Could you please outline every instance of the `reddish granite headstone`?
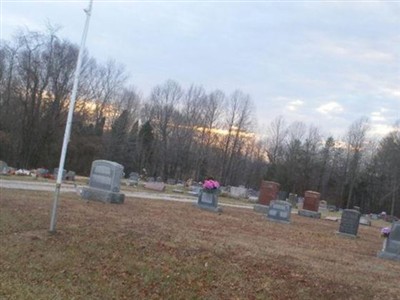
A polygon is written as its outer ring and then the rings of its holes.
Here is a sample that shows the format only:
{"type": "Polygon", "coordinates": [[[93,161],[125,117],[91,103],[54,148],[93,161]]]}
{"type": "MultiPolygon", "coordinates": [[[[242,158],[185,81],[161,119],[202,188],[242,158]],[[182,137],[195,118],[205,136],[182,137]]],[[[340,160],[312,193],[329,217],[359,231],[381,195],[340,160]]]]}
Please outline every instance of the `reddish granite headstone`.
{"type": "Polygon", "coordinates": [[[262,181],[261,183],[259,196],[258,203],[264,205],[269,205],[272,200],[276,200],[279,192],[280,184],[272,181],[262,181]]]}
{"type": "Polygon", "coordinates": [[[312,191],[305,191],[304,196],[303,210],[308,210],[318,212],[319,208],[320,198],[320,193],[312,191]]]}

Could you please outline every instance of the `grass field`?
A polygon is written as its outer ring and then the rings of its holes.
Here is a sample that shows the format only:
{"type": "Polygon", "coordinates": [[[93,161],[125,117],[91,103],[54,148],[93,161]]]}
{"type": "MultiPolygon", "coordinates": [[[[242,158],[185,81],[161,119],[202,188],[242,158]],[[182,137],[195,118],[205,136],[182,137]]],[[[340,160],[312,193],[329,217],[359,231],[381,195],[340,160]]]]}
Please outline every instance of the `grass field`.
{"type": "Polygon", "coordinates": [[[57,234],[51,236],[48,231],[53,193],[1,189],[0,197],[0,299],[277,299],[400,299],[400,263],[375,258],[383,243],[379,235],[382,224],[375,223],[370,227],[360,226],[358,239],[348,239],[334,235],[340,224],[324,220],[318,220],[292,215],[292,224],[286,225],[267,221],[262,215],[246,209],[226,208],[221,215],[201,210],[191,204],[127,198],[124,205],[113,205],[96,202],[82,202],[76,194],[62,193],[58,213],[57,234]]]}

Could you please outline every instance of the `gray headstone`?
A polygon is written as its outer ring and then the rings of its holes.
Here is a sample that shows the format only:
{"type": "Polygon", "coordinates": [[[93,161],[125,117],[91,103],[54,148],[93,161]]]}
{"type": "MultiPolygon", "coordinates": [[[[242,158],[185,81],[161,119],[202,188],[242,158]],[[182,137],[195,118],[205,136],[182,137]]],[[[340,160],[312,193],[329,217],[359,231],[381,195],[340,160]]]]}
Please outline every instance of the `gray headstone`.
{"type": "Polygon", "coordinates": [[[176,180],[171,178],[167,179],[167,184],[171,185],[175,185],[176,184],[176,180]]]}
{"type": "MultiPolygon", "coordinates": [[[[64,169],[62,173],[62,180],[65,180],[66,178],[67,170],[64,169]]],[[[56,168],[55,167],[53,174],[56,179],[58,175],[58,170],[60,169],[56,168]]]]}
{"type": "Polygon", "coordinates": [[[161,178],[159,175],[156,179],[157,182],[163,182],[162,176],[161,178]]]}
{"type": "Polygon", "coordinates": [[[131,186],[135,186],[138,185],[140,177],[139,173],[135,172],[131,172],[129,175],[129,177],[127,181],[127,185],[131,186]]]}
{"type": "Polygon", "coordinates": [[[199,196],[200,193],[202,189],[202,187],[198,186],[191,186],[190,189],[191,190],[187,193],[193,196],[197,196],[195,197],[199,196]]]}
{"type": "Polygon", "coordinates": [[[75,181],[75,179],[76,173],[73,171],[68,171],[66,174],[65,179],[71,181],[75,181]]]}
{"type": "Polygon", "coordinates": [[[118,192],[120,191],[120,187],[121,179],[123,175],[123,166],[115,162],[104,160],[97,160],[92,163],[92,167],[89,182],[90,187],[96,188],[107,191],[118,192]]]}
{"type": "Polygon", "coordinates": [[[352,209],[344,209],[342,215],[338,233],[344,235],[351,237],[356,237],[357,235],[361,215],[359,211],[352,209]]]}
{"type": "Polygon", "coordinates": [[[279,191],[278,196],[278,200],[282,200],[284,201],[286,200],[288,196],[288,192],[284,191],[279,191]]]}
{"type": "Polygon", "coordinates": [[[269,220],[285,223],[290,223],[291,211],[292,207],[290,203],[285,201],[279,200],[274,200],[270,202],[270,203],[267,216],[269,220]]]}
{"type": "Polygon", "coordinates": [[[198,201],[197,204],[200,208],[208,210],[214,212],[221,212],[222,210],[218,205],[218,195],[219,191],[217,190],[207,191],[209,190],[202,189],[198,197],[198,201]]]}
{"type": "Polygon", "coordinates": [[[378,257],[382,258],[395,260],[400,261],[400,221],[399,221],[392,224],[391,231],[388,238],[386,239],[385,244],[385,245],[382,251],[378,252],[378,257]]]}
{"type": "Polygon", "coordinates": [[[323,200],[321,200],[319,204],[319,211],[327,211],[328,208],[327,201],[323,200]]]}
{"type": "Polygon", "coordinates": [[[297,205],[298,199],[297,194],[291,193],[290,193],[288,197],[289,201],[292,205],[293,206],[297,205]]]}
{"type": "Polygon", "coordinates": [[[89,187],[84,187],[82,191],[82,198],[90,200],[97,200],[105,202],[116,203],[123,203],[125,195],[120,193],[120,187],[121,179],[123,175],[123,166],[115,162],[104,160],[97,160],[93,161],[91,171],[89,182],[89,187]]]}
{"type": "Polygon", "coordinates": [[[0,160],[0,174],[6,174],[8,171],[8,166],[6,162],[0,160]]]}
{"type": "Polygon", "coordinates": [[[371,221],[368,217],[364,216],[361,216],[360,219],[359,223],[360,225],[371,226],[371,221]]]}
{"type": "Polygon", "coordinates": [[[247,189],[245,187],[239,186],[240,187],[231,186],[230,189],[230,196],[234,198],[247,198],[247,189]]]}

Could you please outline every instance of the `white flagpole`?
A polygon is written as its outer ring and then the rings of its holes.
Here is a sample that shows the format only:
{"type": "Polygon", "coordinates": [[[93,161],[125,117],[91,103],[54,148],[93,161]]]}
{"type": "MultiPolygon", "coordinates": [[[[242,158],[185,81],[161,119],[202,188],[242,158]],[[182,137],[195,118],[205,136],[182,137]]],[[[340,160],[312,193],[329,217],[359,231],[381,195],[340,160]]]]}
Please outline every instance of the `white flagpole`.
{"type": "Polygon", "coordinates": [[[59,195],[61,186],[64,167],[68,144],[69,142],[72,122],[79,80],[80,71],[82,62],[82,56],[84,49],[89,26],[93,0],[90,0],[88,8],[83,10],[86,14],[86,20],[82,36],[81,44],[79,50],[78,58],[74,76],[73,88],[72,91],[67,120],[64,136],[63,143],[59,165],[56,184],[55,193],[51,217],[50,229],[50,233],[56,233],[56,227],[57,211],[59,195]]]}

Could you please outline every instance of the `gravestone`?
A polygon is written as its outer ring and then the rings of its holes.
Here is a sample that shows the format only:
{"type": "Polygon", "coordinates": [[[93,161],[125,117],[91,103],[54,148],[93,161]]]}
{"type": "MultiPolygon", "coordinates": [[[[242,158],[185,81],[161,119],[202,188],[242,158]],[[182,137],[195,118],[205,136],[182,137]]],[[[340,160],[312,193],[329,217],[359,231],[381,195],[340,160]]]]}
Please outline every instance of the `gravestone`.
{"type": "Polygon", "coordinates": [[[328,209],[327,201],[323,200],[321,200],[319,204],[319,211],[324,212],[326,212],[328,209]]]}
{"type": "Polygon", "coordinates": [[[270,203],[267,216],[269,220],[275,221],[283,223],[290,223],[290,221],[292,205],[288,202],[280,200],[272,200],[270,203]]]}
{"type": "Polygon", "coordinates": [[[163,182],[162,176],[161,178],[159,175],[156,179],[157,182],[163,182]]]}
{"type": "Polygon", "coordinates": [[[200,186],[195,186],[197,185],[193,186],[193,185],[189,187],[190,189],[190,191],[188,191],[188,195],[189,193],[190,195],[198,197],[199,196],[202,189],[202,187],[200,186]]]}
{"type": "Polygon", "coordinates": [[[124,201],[125,195],[120,192],[120,185],[124,167],[121,165],[115,162],[104,160],[95,160],[92,164],[88,187],[82,187],[82,198],[89,200],[93,200],[105,202],[110,203],[115,203],[122,204],[124,201]]]}
{"type": "Polygon", "coordinates": [[[175,185],[176,184],[176,180],[171,178],[168,178],[167,180],[167,184],[170,185],[175,185]]]}
{"type": "Polygon", "coordinates": [[[343,236],[352,237],[354,238],[358,236],[357,235],[361,215],[359,211],[352,209],[345,209],[342,214],[338,234],[343,236]]]}
{"type": "Polygon", "coordinates": [[[140,178],[140,177],[139,173],[135,172],[131,172],[129,175],[129,177],[127,181],[127,185],[132,186],[137,186],[139,182],[140,178]]]}
{"type": "Polygon", "coordinates": [[[230,196],[234,198],[247,198],[247,189],[245,187],[241,186],[237,187],[235,186],[231,186],[230,189],[230,196]]]}
{"type": "Polygon", "coordinates": [[[262,181],[260,186],[260,190],[259,195],[258,202],[259,203],[254,205],[254,211],[260,212],[263,213],[267,213],[268,211],[268,207],[271,201],[273,200],[277,200],[280,184],[272,181],[262,181]]]}
{"type": "Polygon", "coordinates": [[[75,179],[76,173],[73,171],[68,171],[65,177],[65,179],[71,181],[75,181],[75,179]]]}
{"type": "Polygon", "coordinates": [[[7,174],[8,170],[8,166],[6,162],[0,160],[0,174],[7,174]]]}
{"type": "Polygon", "coordinates": [[[378,257],[380,258],[389,259],[393,260],[400,261],[400,221],[399,221],[392,223],[391,231],[389,235],[385,240],[384,246],[382,250],[378,252],[378,257]]]}
{"type": "Polygon", "coordinates": [[[145,189],[148,189],[156,191],[165,191],[165,184],[162,182],[146,182],[144,186],[145,189]]]}
{"type": "Polygon", "coordinates": [[[322,213],[318,212],[319,208],[320,198],[320,193],[312,191],[305,191],[304,201],[303,204],[302,209],[298,209],[298,214],[302,216],[314,218],[321,218],[321,214],[322,213]]]}
{"type": "MultiPolygon", "coordinates": [[[[53,174],[54,178],[56,178],[57,180],[58,174],[58,170],[60,169],[56,168],[55,167],[53,174]]],[[[64,169],[62,173],[62,180],[66,180],[66,178],[67,170],[64,169]]]]}
{"type": "Polygon", "coordinates": [[[371,226],[371,221],[367,216],[363,216],[363,214],[360,218],[359,224],[361,225],[370,226],[371,226]]]}
{"type": "Polygon", "coordinates": [[[172,178],[168,178],[167,180],[167,184],[170,185],[176,185],[177,182],[178,181],[172,178]]]}
{"type": "Polygon", "coordinates": [[[278,194],[277,199],[280,200],[286,201],[286,200],[288,196],[288,192],[284,191],[279,191],[278,194]]]}
{"type": "Polygon", "coordinates": [[[291,193],[290,193],[288,197],[288,199],[291,204],[291,205],[295,207],[297,205],[298,199],[297,194],[291,193]]]}
{"type": "Polygon", "coordinates": [[[198,198],[197,206],[203,209],[208,210],[214,212],[222,212],[222,208],[218,206],[218,198],[219,190],[215,189],[216,190],[211,190],[201,189],[198,198]]]}

